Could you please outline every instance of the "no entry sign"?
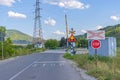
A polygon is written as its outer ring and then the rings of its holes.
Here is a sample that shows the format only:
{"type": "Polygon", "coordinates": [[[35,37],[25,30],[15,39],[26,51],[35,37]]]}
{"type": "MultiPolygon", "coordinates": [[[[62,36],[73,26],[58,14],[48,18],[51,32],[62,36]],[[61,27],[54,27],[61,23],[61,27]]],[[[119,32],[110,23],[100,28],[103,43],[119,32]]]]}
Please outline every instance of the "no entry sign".
{"type": "Polygon", "coordinates": [[[101,47],[101,42],[98,40],[93,40],[91,43],[92,48],[97,49],[101,47]]]}

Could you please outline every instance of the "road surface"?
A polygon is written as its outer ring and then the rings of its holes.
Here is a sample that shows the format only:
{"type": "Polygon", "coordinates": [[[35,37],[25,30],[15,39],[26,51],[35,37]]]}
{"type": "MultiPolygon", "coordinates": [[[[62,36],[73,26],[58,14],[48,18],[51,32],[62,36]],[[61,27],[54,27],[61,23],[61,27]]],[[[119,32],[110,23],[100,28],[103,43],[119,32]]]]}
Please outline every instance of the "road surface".
{"type": "Polygon", "coordinates": [[[50,51],[46,51],[42,53],[34,53],[30,55],[18,57],[16,58],[12,58],[4,61],[0,61],[0,80],[83,80],[78,72],[68,63],[67,62],[63,57],[62,59],[62,56],[64,52],[63,50],[48,50],[50,51]]]}

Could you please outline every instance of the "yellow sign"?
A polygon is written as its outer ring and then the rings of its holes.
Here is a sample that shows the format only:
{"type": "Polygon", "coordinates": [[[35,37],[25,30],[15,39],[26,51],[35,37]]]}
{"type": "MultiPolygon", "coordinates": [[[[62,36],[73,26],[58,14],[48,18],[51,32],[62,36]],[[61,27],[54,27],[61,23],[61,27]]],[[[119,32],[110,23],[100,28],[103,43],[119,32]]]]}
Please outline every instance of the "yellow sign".
{"type": "Polygon", "coordinates": [[[71,35],[68,39],[68,42],[76,42],[76,39],[72,33],[71,35]]]}
{"type": "Polygon", "coordinates": [[[72,35],[71,34],[70,39],[74,40],[72,39],[74,39],[76,38],[72,35]]]}

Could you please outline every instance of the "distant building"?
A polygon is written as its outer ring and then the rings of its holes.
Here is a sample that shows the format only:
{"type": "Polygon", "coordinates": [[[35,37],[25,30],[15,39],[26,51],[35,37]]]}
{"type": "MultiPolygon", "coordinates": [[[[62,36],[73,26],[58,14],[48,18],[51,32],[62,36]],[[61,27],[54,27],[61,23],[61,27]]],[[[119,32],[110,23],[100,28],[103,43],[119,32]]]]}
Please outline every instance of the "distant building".
{"type": "Polygon", "coordinates": [[[31,41],[21,40],[13,40],[12,43],[13,41],[13,45],[17,45],[26,46],[30,44],[32,44],[32,42],[31,41]]]}

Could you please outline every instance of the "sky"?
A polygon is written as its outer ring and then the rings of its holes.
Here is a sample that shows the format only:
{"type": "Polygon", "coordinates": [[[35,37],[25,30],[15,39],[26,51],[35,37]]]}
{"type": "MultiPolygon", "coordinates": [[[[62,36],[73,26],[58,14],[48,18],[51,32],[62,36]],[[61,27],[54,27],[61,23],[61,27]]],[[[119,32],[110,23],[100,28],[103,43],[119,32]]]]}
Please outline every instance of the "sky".
{"type": "MultiPolygon", "coordinates": [[[[41,18],[41,25],[43,33],[43,38],[46,39],[61,39],[61,37],[66,37],[66,33],[65,16],[66,13],[67,17],[69,31],[72,27],[76,32],[75,33],[75,35],[79,35],[85,33],[86,33],[87,30],[96,30],[107,26],[119,24],[120,22],[120,0],[40,0],[41,14],[40,12],[41,18]]],[[[27,34],[33,36],[34,23],[35,13],[35,4],[36,0],[0,0],[0,26],[5,26],[7,30],[8,29],[13,29],[18,30],[27,34]]]]}

